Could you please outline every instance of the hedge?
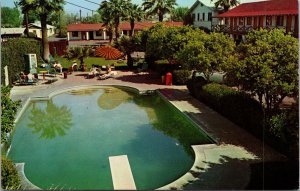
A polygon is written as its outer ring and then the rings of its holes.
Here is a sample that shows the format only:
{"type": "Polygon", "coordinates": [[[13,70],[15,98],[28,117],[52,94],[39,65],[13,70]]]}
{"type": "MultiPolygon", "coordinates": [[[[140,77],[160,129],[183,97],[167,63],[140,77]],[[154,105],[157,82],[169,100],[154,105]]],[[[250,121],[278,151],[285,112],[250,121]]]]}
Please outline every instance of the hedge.
{"type": "Polygon", "coordinates": [[[26,54],[33,53],[37,55],[38,61],[41,57],[39,56],[41,55],[40,50],[41,52],[41,42],[37,40],[28,38],[16,38],[12,39],[8,39],[7,41],[3,42],[2,43],[1,52],[2,56],[1,73],[2,71],[1,80],[3,85],[5,82],[4,67],[8,65],[9,80],[9,84],[11,85],[14,81],[18,80],[17,79],[16,75],[25,70],[25,59],[24,55],[26,54]]]}
{"type": "Polygon", "coordinates": [[[264,117],[263,110],[260,105],[259,102],[252,98],[248,95],[244,93],[236,91],[228,86],[214,83],[210,83],[202,86],[202,88],[198,88],[194,93],[199,100],[205,103],[224,116],[232,121],[236,124],[240,126],[261,137],[263,132],[263,125],[264,117]]]}
{"type": "Polygon", "coordinates": [[[8,136],[7,135],[13,130],[14,126],[14,122],[18,107],[20,106],[20,101],[12,101],[10,98],[10,88],[7,86],[2,86],[1,89],[1,106],[2,110],[1,117],[1,144],[6,143],[7,143],[8,136]]]}
{"type": "Polygon", "coordinates": [[[16,168],[13,162],[7,159],[3,158],[1,160],[1,185],[2,189],[9,190],[16,190],[21,188],[20,181],[16,168]]]}
{"type": "Polygon", "coordinates": [[[191,77],[192,72],[188,70],[174,70],[173,72],[174,84],[180,85],[184,85],[187,84],[188,81],[191,77]]]}

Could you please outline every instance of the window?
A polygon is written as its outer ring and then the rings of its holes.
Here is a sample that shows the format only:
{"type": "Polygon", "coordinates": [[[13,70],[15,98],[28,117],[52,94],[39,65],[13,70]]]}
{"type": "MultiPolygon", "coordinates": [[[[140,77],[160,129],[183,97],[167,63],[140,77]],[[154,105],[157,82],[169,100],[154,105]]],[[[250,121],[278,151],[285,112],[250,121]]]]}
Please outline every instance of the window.
{"type": "Polygon", "coordinates": [[[252,25],[252,17],[247,17],[247,25],[252,25]]]}
{"type": "Polygon", "coordinates": [[[96,31],[96,36],[102,36],[102,32],[103,31],[100,30],[96,31]]]}
{"type": "Polygon", "coordinates": [[[196,18],[195,17],[195,13],[193,13],[192,16],[193,21],[197,21],[195,20],[196,18]]]}
{"type": "Polygon", "coordinates": [[[271,26],[272,24],[272,16],[266,16],[266,26],[271,26]]]}
{"type": "Polygon", "coordinates": [[[208,14],[208,21],[212,21],[212,13],[210,11],[208,14]]]}
{"type": "Polygon", "coordinates": [[[79,36],[78,31],[73,31],[72,33],[72,37],[78,37],[79,36]]]}
{"type": "Polygon", "coordinates": [[[276,25],[279,26],[283,26],[284,16],[277,16],[276,21],[276,25]]]}
{"type": "Polygon", "coordinates": [[[198,17],[197,20],[200,21],[200,13],[198,13],[197,16],[198,17]]]}
{"type": "Polygon", "coordinates": [[[203,21],[205,21],[205,13],[203,13],[202,16],[203,21]]]}
{"type": "Polygon", "coordinates": [[[244,17],[240,17],[239,20],[239,25],[244,25],[244,17]]]}
{"type": "Polygon", "coordinates": [[[127,30],[123,30],[123,35],[128,35],[128,31],[127,30]]]}

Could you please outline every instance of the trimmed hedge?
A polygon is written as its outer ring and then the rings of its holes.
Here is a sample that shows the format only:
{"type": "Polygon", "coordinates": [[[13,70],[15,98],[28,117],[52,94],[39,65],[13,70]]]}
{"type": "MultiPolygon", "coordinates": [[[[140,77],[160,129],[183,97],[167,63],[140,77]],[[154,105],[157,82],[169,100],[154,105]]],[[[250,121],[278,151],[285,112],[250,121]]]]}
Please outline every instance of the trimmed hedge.
{"type": "Polygon", "coordinates": [[[16,168],[13,162],[7,159],[3,158],[1,160],[1,185],[2,189],[9,190],[16,190],[21,188],[20,181],[16,168]]]}
{"type": "Polygon", "coordinates": [[[175,70],[173,71],[174,83],[179,85],[183,85],[187,84],[188,81],[191,77],[192,72],[188,70],[175,70]]]}
{"type": "Polygon", "coordinates": [[[261,137],[263,134],[263,125],[264,117],[263,110],[260,105],[259,102],[252,98],[248,95],[244,93],[236,91],[228,86],[214,83],[210,83],[203,86],[194,92],[197,98],[211,107],[218,112],[238,125],[261,137]]]}
{"type": "Polygon", "coordinates": [[[6,86],[2,86],[1,89],[1,106],[2,110],[1,117],[1,143],[6,143],[8,138],[7,135],[13,130],[14,126],[14,122],[18,107],[20,106],[20,102],[18,101],[12,101],[10,98],[10,88],[6,86]]]}
{"type": "Polygon", "coordinates": [[[2,41],[2,45],[1,52],[2,56],[1,73],[2,71],[1,80],[3,85],[5,81],[4,68],[6,66],[8,66],[9,80],[9,84],[11,85],[14,81],[18,80],[16,75],[25,70],[25,59],[24,55],[26,54],[33,53],[37,55],[37,57],[38,61],[40,58],[41,52],[40,54],[41,48],[41,42],[37,40],[28,38],[16,38],[12,39],[8,39],[7,41],[3,42],[2,41]]]}

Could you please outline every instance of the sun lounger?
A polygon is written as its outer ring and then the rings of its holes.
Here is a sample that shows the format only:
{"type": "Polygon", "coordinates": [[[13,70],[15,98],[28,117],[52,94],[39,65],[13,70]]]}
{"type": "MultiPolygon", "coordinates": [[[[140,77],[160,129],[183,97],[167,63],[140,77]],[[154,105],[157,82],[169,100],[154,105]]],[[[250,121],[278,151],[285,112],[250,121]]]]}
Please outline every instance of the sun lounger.
{"type": "Polygon", "coordinates": [[[117,72],[116,71],[112,71],[106,74],[102,74],[104,75],[99,76],[99,80],[104,80],[109,78],[113,78],[117,76],[117,72]]]}

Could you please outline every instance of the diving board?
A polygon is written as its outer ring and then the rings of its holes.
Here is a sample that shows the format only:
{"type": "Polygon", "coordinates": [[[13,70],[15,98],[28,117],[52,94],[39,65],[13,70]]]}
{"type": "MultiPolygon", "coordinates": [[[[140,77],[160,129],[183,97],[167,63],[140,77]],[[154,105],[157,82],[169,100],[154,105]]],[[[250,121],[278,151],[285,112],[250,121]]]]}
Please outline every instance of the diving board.
{"type": "Polygon", "coordinates": [[[130,166],[127,155],[121,155],[119,156],[113,156],[109,157],[109,158],[111,173],[113,181],[113,185],[115,190],[136,190],[136,186],[134,180],[130,166]]]}

